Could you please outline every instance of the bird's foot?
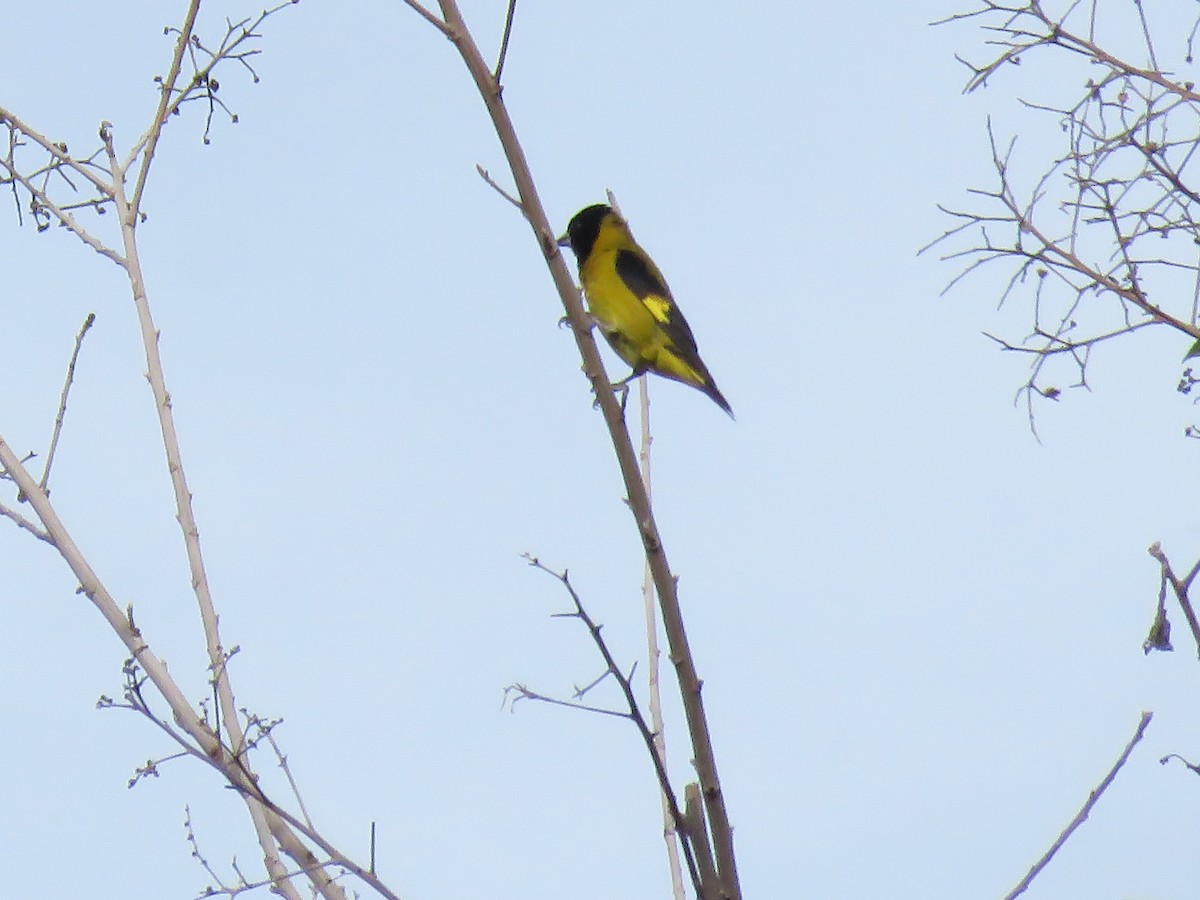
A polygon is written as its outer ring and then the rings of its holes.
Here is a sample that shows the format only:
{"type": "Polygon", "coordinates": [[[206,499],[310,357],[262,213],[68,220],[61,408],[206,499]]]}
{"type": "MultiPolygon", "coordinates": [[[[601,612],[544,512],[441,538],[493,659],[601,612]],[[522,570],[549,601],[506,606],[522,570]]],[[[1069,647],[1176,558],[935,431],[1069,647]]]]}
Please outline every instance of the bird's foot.
{"type": "MultiPolygon", "coordinates": [[[[610,384],[609,386],[614,395],[620,394],[619,402],[622,418],[624,418],[629,392],[629,386],[626,379],[618,382],[610,384]]],[[[597,396],[593,403],[593,409],[599,409],[601,404],[597,396]]]]}

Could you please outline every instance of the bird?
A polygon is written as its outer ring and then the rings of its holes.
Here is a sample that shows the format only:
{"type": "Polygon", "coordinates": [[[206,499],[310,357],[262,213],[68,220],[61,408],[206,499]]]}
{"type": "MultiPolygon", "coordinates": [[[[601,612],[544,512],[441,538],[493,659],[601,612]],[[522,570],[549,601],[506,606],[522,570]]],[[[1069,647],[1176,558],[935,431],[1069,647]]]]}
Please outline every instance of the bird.
{"type": "Polygon", "coordinates": [[[648,371],[699,389],[732,418],[734,413],[700,356],[692,330],[677,305],[660,270],[634,238],[625,220],[610,206],[596,203],[581,210],[572,218],[557,245],[570,248],[576,256],[581,283],[592,318],[616,354],[634,370],[618,384],[624,384],[648,371]]]}

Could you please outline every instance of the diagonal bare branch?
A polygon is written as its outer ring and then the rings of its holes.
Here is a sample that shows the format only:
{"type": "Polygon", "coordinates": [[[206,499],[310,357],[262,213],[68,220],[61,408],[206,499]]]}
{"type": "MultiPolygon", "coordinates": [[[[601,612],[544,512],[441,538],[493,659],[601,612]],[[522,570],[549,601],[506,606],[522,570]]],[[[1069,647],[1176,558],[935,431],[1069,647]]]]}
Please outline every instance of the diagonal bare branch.
{"type": "Polygon", "coordinates": [[[90,312],[76,337],[72,354],[67,369],[66,377],[60,397],[60,401],[41,479],[39,483],[41,488],[48,493],[48,483],[51,470],[64,422],[69,392],[74,379],[75,368],[85,336],[95,322],[95,314],[90,312]]]}

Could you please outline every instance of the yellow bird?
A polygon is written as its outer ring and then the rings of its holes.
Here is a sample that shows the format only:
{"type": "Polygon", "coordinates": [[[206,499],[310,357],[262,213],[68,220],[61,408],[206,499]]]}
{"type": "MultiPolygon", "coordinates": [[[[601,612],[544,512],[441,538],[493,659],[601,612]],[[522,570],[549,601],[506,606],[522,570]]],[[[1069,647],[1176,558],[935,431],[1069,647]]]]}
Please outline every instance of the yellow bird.
{"type": "Polygon", "coordinates": [[[566,232],[558,241],[560,246],[569,246],[577,257],[581,284],[587,299],[589,311],[612,348],[634,370],[622,383],[649,371],[700,389],[732,417],[732,410],[699,355],[692,331],[676,304],[662,274],[647,253],[636,243],[625,221],[610,206],[599,204],[584,208],[571,219],[566,232]]]}

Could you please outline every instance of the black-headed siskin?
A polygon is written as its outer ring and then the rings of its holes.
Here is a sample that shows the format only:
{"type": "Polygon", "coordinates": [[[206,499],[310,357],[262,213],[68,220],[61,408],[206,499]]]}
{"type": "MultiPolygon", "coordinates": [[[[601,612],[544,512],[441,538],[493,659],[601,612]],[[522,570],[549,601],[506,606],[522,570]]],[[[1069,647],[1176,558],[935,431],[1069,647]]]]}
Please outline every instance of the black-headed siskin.
{"type": "Polygon", "coordinates": [[[571,247],[577,258],[581,284],[588,303],[589,311],[612,348],[634,370],[630,378],[649,371],[698,388],[732,417],[732,410],[699,355],[694,335],[674,300],[662,274],[648,254],[635,241],[626,222],[611,207],[597,203],[582,210],[573,217],[558,244],[571,247]]]}

